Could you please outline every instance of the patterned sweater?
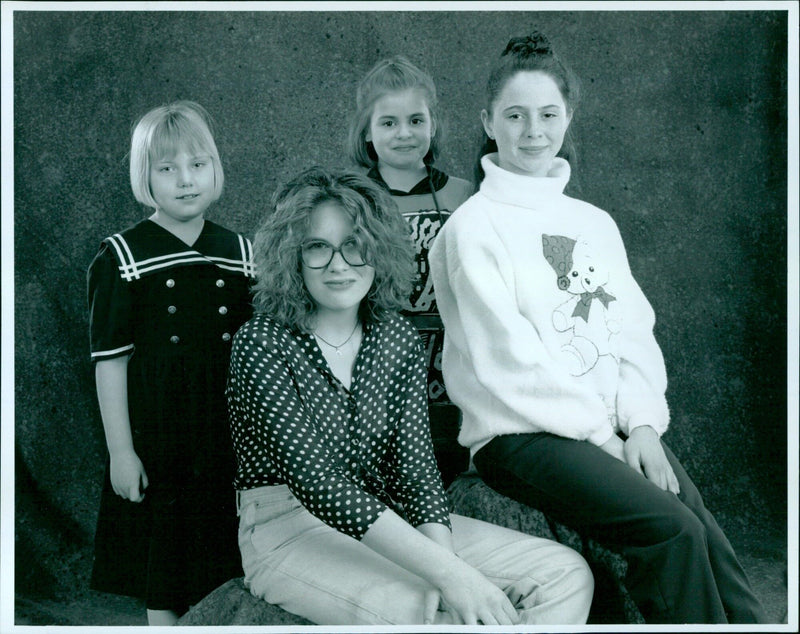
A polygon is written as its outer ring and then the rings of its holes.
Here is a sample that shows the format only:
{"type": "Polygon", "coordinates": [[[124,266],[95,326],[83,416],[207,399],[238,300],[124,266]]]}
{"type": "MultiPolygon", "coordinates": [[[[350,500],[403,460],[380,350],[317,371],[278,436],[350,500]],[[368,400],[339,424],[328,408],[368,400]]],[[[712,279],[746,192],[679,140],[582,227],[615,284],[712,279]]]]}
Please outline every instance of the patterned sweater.
{"type": "Polygon", "coordinates": [[[465,180],[449,176],[436,168],[429,167],[429,176],[423,179],[407,192],[390,188],[376,167],[370,170],[368,176],[388,190],[410,227],[415,253],[417,274],[409,301],[403,312],[418,329],[424,345],[428,378],[427,388],[429,404],[433,406],[451,403],[446,393],[441,368],[441,361],[443,342],[443,329],[436,303],[428,259],[429,250],[440,229],[455,210],[468,199],[473,190],[472,184],[465,180]]]}
{"type": "Polygon", "coordinates": [[[653,335],[654,313],[631,273],[622,239],[610,215],[587,203],[566,196],[563,192],[571,174],[568,162],[557,158],[548,177],[537,178],[513,174],[496,166],[496,154],[481,159],[486,176],[478,192],[459,208],[440,232],[429,256],[440,313],[446,329],[442,368],[451,400],[462,409],[463,421],[458,441],[474,454],[495,436],[514,433],[545,432],[602,445],[618,430],[626,434],[639,425],[651,425],[660,435],[668,428],[669,414],[665,396],[667,382],[662,353],[653,335]]]}

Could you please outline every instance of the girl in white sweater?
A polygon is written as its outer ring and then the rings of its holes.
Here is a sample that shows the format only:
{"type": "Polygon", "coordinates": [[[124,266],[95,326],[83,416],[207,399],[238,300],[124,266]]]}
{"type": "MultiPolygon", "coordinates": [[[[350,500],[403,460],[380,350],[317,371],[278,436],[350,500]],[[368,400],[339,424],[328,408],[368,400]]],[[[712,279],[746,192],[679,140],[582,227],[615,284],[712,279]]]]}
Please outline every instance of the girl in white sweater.
{"type": "Polygon", "coordinates": [[[765,616],[730,545],[677,459],[660,439],[669,424],[664,360],[653,334],[654,312],[631,274],[621,236],[612,218],[605,211],[562,194],[570,176],[570,164],[559,156],[578,97],[578,82],[553,52],[547,39],[540,34],[511,40],[488,82],[488,105],[481,115],[488,142],[480,162],[480,190],[456,211],[437,237],[429,257],[438,304],[445,327],[443,370],[448,392],[464,414],[459,441],[470,449],[476,467],[487,483],[500,492],[538,509],[627,557],[627,586],[647,622],[682,623],[762,622],[765,616]]]}

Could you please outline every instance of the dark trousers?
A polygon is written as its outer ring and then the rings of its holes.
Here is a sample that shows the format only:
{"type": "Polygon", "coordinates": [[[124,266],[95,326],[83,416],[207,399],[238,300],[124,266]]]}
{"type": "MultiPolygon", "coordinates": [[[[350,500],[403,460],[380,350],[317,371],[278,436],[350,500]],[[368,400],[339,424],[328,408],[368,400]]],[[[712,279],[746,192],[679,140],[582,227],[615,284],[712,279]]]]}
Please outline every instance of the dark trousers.
{"type": "Polygon", "coordinates": [[[460,426],[460,410],[451,403],[441,403],[435,402],[429,404],[429,420],[434,452],[442,479],[444,487],[447,488],[458,475],[469,468],[469,450],[459,445],[457,440],[460,426]]]}
{"type": "Polygon", "coordinates": [[[498,436],[475,454],[474,463],[485,482],[500,493],[540,510],[556,520],[624,556],[628,564],[625,585],[648,623],[764,623],[766,617],[729,542],[704,504],[698,491],[675,456],[662,444],[680,485],[679,495],[664,491],[628,466],[592,444],[543,433],[498,436]]]}

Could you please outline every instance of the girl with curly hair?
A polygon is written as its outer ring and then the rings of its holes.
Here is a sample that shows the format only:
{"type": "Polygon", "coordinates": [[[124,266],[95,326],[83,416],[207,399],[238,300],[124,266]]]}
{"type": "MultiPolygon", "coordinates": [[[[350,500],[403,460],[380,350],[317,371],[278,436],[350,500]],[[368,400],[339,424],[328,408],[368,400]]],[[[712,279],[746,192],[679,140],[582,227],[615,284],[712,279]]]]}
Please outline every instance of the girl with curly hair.
{"type": "Polygon", "coordinates": [[[586,622],[594,583],[585,561],[576,553],[556,543],[450,513],[433,454],[428,423],[425,368],[420,338],[411,323],[397,312],[407,299],[414,270],[408,227],[386,192],[365,175],[311,168],[278,190],[253,246],[258,275],[254,303],[256,315],[234,336],[228,394],[237,467],[236,483],[240,520],[239,539],[246,584],[254,595],[319,624],[341,625],[438,623],[495,624],[586,622]]]}

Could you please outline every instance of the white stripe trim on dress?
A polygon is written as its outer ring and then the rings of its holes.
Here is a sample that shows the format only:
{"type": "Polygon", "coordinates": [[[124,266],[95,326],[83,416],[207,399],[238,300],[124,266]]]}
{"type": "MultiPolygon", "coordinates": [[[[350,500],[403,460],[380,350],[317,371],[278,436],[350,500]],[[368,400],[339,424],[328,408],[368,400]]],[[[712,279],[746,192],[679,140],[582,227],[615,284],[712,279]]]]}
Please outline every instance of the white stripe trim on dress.
{"type": "Polygon", "coordinates": [[[244,274],[249,277],[255,277],[255,267],[253,261],[253,256],[252,243],[248,238],[244,238],[241,234],[237,234],[239,238],[245,270],[244,274]]]}
{"type": "Polygon", "coordinates": [[[121,271],[125,269],[130,271],[126,279],[130,280],[131,276],[135,279],[139,279],[139,276],[136,264],[129,247],[124,238],[119,234],[115,234],[108,238],[109,241],[117,252],[118,258],[122,265],[120,268],[121,271]]]}
{"type": "Polygon", "coordinates": [[[252,260],[252,246],[249,240],[237,234],[239,238],[243,259],[239,260],[214,256],[206,256],[194,250],[153,257],[140,261],[134,260],[128,244],[120,234],[116,234],[108,238],[109,242],[117,252],[118,259],[121,263],[118,267],[122,279],[129,281],[140,279],[142,274],[148,273],[179,264],[198,262],[210,262],[223,269],[241,273],[248,277],[255,277],[255,269],[252,260]]]}
{"type": "Polygon", "coordinates": [[[247,263],[234,260],[226,260],[222,258],[209,258],[199,255],[195,256],[177,259],[173,259],[155,264],[145,267],[139,267],[135,273],[125,270],[124,267],[119,267],[122,278],[128,281],[135,279],[139,279],[141,275],[162,269],[169,268],[178,264],[209,262],[222,269],[238,272],[248,275],[253,275],[248,270],[253,267],[247,263]]]}
{"type": "Polygon", "coordinates": [[[238,239],[240,248],[240,252],[242,257],[242,261],[247,261],[248,259],[247,255],[246,246],[243,236],[241,234],[237,234],[238,239]]]}
{"type": "Polygon", "coordinates": [[[99,358],[107,357],[119,354],[119,353],[134,349],[134,344],[128,344],[128,345],[118,348],[112,350],[92,352],[91,357],[92,359],[99,358]]]}

